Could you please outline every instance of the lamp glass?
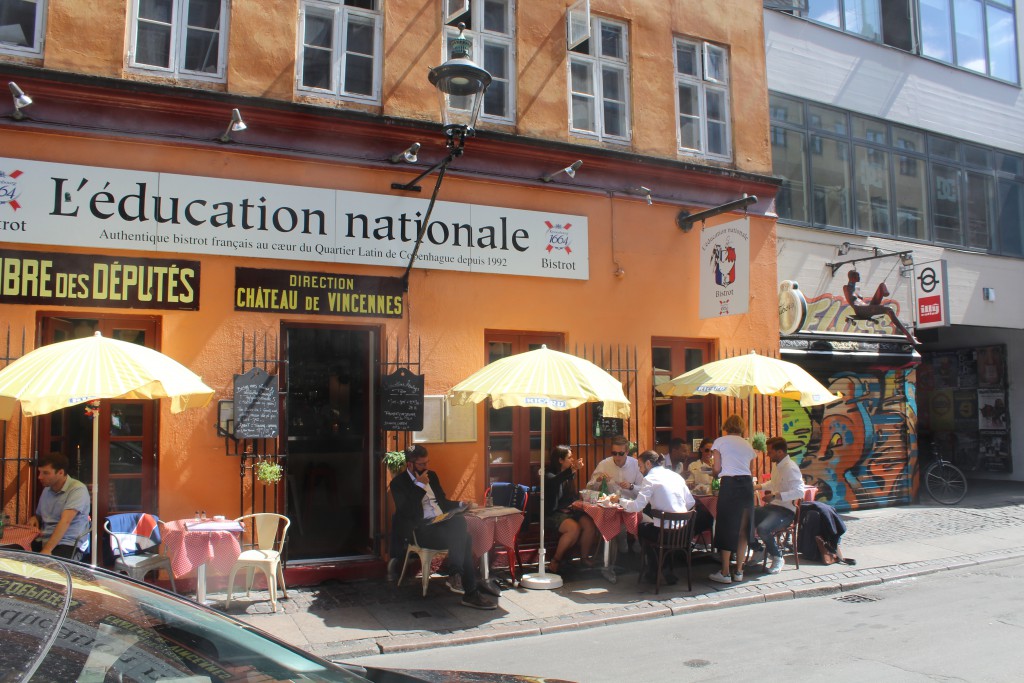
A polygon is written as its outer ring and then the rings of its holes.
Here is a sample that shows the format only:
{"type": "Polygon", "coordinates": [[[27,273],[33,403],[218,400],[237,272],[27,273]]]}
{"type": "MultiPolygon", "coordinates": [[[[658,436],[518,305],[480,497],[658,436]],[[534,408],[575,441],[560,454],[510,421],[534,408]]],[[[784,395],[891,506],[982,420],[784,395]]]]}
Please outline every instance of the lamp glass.
{"type": "Polygon", "coordinates": [[[464,34],[464,27],[460,26],[461,30],[458,36],[450,41],[451,58],[443,64],[430,70],[429,80],[437,89],[443,124],[447,126],[463,126],[468,130],[474,129],[482,107],[485,92],[492,79],[491,74],[470,59],[470,48],[471,42],[464,34]]]}

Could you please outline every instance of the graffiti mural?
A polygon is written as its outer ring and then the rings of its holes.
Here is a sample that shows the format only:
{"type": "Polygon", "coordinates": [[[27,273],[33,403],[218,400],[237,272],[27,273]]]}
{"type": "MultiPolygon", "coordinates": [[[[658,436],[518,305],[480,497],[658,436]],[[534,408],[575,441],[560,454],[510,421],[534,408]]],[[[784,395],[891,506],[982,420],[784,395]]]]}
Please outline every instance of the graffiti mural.
{"type": "Polygon", "coordinates": [[[843,371],[829,377],[825,383],[831,391],[841,393],[844,398],[830,405],[806,408],[790,398],[781,400],[782,436],[788,440],[790,454],[800,467],[806,484],[818,487],[817,498],[841,511],[872,508],[910,502],[914,489],[917,445],[916,424],[917,405],[913,369],[843,371]]]}

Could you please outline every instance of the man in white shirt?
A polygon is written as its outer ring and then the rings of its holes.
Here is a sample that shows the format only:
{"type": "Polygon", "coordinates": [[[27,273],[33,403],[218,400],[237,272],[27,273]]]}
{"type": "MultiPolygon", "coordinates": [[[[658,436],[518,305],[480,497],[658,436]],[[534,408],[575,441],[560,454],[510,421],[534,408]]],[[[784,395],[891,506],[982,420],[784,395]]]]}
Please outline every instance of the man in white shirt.
{"type": "Polygon", "coordinates": [[[643,474],[640,469],[637,459],[629,455],[629,442],[623,435],[612,438],[611,447],[611,456],[601,461],[595,469],[587,485],[587,489],[600,490],[602,481],[607,482],[608,493],[617,493],[626,498],[635,498],[638,490],[643,482],[643,474]]]}
{"type": "MultiPolygon", "coordinates": [[[[666,457],[650,449],[638,457],[639,466],[644,475],[643,481],[634,499],[624,499],[619,501],[618,496],[612,496],[613,502],[620,502],[622,508],[628,512],[643,512],[648,505],[652,510],[677,513],[686,512],[693,508],[695,501],[684,480],[680,475],[664,466],[666,457]]],[[[655,518],[652,522],[641,522],[638,531],[638,537],[656,543],[659,534],[660,520],[655,518]]],[[[641,579],[654,582],[654,574],[657,570],[657,552],[649,543],[646,547],[648,573],[641,579]]],[[[676,583],[676,576],[666,572],[663,577],[668,585],[676,583]]]]}
{"type": "Polygon", "coordinates": [[[803,499],[804,489],[803,479],[798,466],[788,455],[788,445],[785,439],[777,436],[767,441],[768,456],[774,465],[770,481],[754,487],[762,490],[764,505],[754,509],[754,523],[757,536],[764,542],[764,547],[750,546],[755,550],[753,562],[759,562],[765,551],[770,559],[768,574],[776,574],[781,571],[785,563],[781,552],[775,540],[775,533],[789,526],[795,518],[796,506],[803,499]]]}

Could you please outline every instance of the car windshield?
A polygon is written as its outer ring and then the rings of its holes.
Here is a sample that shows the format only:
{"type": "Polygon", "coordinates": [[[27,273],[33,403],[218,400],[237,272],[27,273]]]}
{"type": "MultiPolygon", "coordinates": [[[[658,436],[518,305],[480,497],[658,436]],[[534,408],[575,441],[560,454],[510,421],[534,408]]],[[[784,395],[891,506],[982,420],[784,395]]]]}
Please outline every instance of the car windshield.
{"type": "Polygon", "coordinates": [[[329,681],[362,682],[366,679],[271,639],[230,618],[129,581],[82,566],[30,554],[0,552],[0,682],[27,680],[35,682],[97,681],[172,681],[198,683],[221,681],[269,682],[278,681],[329,681]],[[31,679],[21,678],[36,665],[40,655],[45,655],[31,679]],[[68,602],[67,586],[69,578],[73,588],[68,602]]]}

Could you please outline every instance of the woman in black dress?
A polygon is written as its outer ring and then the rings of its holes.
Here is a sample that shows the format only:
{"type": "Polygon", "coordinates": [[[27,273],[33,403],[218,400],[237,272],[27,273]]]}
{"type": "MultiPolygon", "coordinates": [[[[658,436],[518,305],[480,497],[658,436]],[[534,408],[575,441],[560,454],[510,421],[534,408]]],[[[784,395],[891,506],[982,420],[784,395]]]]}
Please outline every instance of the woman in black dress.
{"type": "Polygon", "coordinates": [[[545,512],[545,525],[546,531],[558,533],[558,543],[553,557],[548,563],[547,570],[553,573],[557,572],[566,555],[579,543],[582,561],[589,566],[592,565],[591,555],[594,549],[597,536],[597,529],[592,519],[581,508],[573,507],[573,503],[579,499],[578,484],[575,473],[583,466],[583,462],[575,458],[569,446],[559,445],[552,450],[546,474],[545,493],[547,504],[545,512]]]}

